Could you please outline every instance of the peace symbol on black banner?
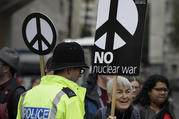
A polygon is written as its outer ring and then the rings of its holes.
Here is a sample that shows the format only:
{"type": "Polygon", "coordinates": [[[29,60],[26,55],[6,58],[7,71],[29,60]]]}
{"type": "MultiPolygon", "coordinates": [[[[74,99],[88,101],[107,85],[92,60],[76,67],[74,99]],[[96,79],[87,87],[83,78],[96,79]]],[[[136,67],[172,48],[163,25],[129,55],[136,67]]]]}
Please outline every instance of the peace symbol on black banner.
{"type": "Polygon", "coordinates": [[[92,72],[98,74],[122,75],[139,75],[140,70],[140,66],[141,52],[143,35],[145,19],[146,10],[147,4],[147,0],[99,0],[98,9],[98,15],[96,29],[94,45],[93,50],[92,72]]]}

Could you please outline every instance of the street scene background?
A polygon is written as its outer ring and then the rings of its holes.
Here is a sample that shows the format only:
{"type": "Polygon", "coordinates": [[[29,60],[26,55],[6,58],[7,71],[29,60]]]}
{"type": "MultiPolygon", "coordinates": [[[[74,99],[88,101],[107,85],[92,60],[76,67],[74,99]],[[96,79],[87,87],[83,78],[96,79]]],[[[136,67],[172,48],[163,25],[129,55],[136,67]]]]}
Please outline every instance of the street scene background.
{"type": "MultiPolygon", "coordinates": [[[[20,56],[20,71],[18,74],[19,79],[23,82],[27,90],[30,86],[31,78],[40,77],[40,69],[39,56],[31,52],[27,47],[24,42],[22,35],[22,25],[25,18],[30,14],[35,12],[39,12],[44,14],[48,16],[52,21],[56,29],[57,37],[57,43],[64,41],[75,41],[80,43],[83,47],[85,51],[85,55],[88,65],[91,65],[91,50],[93,45],[95,34],[96,27],[97,13],[98,0],[0,0],[0,48],[6,46],[16,49],[20,56]]],[[[148,0],[147,12],[145,25],[144,36],[142,43],[143,44],[142,49],[141,68],[139,77],[144,82],[151,74],[156,73],[161,74],[165,76],[170,80],[172,89],[172,98],[174,105],[175,112],[177,119],[179,119],[179,54],[179,36],[178,38],[179,32],[179,12],[177,11],[179,6],[179,2],[176,0],[148,0]]],[[[87,76],[90,71],[89,69],[79,81],[79,85],[84,84],[87,79],[87,76]]],[[[53,53],[48,53],[50,54],[44,56],[46,61],[53,53]]]]}

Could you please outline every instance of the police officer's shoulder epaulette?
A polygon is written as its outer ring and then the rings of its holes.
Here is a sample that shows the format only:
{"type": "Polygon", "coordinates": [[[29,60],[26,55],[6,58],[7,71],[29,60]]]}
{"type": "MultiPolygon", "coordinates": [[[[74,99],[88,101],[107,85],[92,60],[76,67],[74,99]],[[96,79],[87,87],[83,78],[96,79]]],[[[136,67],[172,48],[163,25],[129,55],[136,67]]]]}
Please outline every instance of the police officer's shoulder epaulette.
{"type": "Polygon", "coordinates": [[[62,91],[66,94],[68,94],[66,95],[70,98],[74,96],[76,96],[75,92],[69,88],[67,87],[63,88],[62,91]]]}

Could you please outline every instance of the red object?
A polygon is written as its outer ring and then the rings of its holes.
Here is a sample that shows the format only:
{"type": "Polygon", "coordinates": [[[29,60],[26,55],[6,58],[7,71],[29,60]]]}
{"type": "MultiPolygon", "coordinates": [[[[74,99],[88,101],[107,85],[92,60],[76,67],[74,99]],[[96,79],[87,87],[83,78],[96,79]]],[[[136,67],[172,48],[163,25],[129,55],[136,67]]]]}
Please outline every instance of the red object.
{"type": "Polygon", "coordinates": [[[166,113],[164,117],[164,119],[172,119],[170,115],[167,113],[166,113]]]}
{"type": "Polygon", "coordinates": [[[1,89],[5,88],[9,81],[10,80],[7,81],[1,85],[0,84],[0,89],[1,89]]]}
{"type": "Polygon", "coordinates": [[[8,93],[8,91],[5,91],[4,94],[7,95],[8,93]]]}
{"type": "Polygon", "coordinates": [[[102,95],[101,96],[104,106],[108,105],[107,104],[108,99],[107,92],[107,91],[101,88],[102,95]]]}
{"type": "Polygon", "coordinates": [[[0,104],[0,119],[9,119],[8,114],[7,103],[3,103],[5,104],[0,104]]]}
{"type": "Polygon", "coordinates": [[[16,76],[16,82],[17,80],[18,84],[21,84],[21,82],[16,76]]]}

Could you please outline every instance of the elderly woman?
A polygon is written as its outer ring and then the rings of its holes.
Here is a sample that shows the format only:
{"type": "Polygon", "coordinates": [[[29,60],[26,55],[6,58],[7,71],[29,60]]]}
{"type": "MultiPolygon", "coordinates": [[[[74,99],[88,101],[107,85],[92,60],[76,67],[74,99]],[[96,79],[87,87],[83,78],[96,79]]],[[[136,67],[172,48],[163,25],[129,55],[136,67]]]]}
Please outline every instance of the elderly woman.
{"type": "MultiPolygon", "coordinates": [[[[126,78],[119,76],[117,78],[117,86],[116,95],[115,112],[115,117],[109,117],[111,108],[111,103],[108,104],[107,107],[102,108],[95,112],[92,118],[93,119],[125,119],[142,119],[140,118],[140,114],[138,110],[139,109],[134,108],[131,104],[132,100],[132,86],[130,82],[126,78]]],[[[107,90],[109,99],[111,102],[112,97],[113,83],[113,79],[112,79],[107,82],[107,90]]]]}
{"type": "Polygon", "coordinates": [[[141,91],[134,102],[138,107],[140,111],[142,119],[175,119],[175,116],[172,109],[170,108],[171,106],[168,100],[169,84],[168,79],[167,79],[163,76],[155,74],[151,76],[144,82],[144,83],[143,87],[141,91]]]}

